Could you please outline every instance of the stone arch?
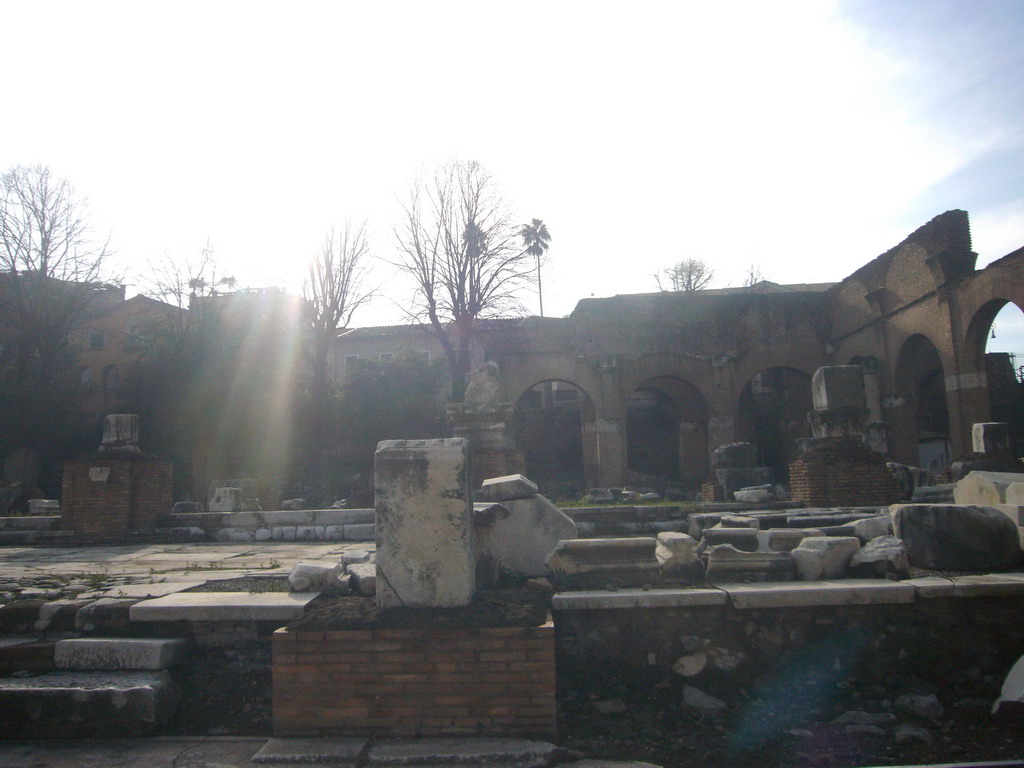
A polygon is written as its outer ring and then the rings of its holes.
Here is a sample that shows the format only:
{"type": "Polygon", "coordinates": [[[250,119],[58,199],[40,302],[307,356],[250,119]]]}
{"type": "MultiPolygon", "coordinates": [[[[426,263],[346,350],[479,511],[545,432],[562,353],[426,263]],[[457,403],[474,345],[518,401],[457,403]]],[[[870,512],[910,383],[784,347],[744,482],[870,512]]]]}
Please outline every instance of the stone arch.
{"type": "Polygon", "coordinates": [[[596,485],[595,480],[599,458],[596,440],[594,404],[588,393],[572,381],[557,379],[545,379],[526,388],[516,400],[513,413],[513,425],[517,446],[524,454],[526,475],[540,486],[544,492],[556,498],[578,497],[588,487],[596,485]]]}
{"type": "Polygon", "coordinates": [[[1007,308],[1015,309],[1017,314],[1021,313],[1021,307],[1015,302],[1000,298],[991,300],[977,309],[965,332],[964,357],[967,367],[978,373],[984,373],[985,420],[1008,423],[1014,455],[1020,455],[1024,450],[1024,375],[1024,349],[1007,352],[988,353],[989,341],[993,336],[997,318],[1004,317],[1007,308]]]}
{"type": "Polygon", "coordinates": [[[906,339],[900,349],[895,368],[895,395],[889,399],[893,437],[893,451],[895,460],[934,471],[941,471],[950,462],[950,421],[947,400],[943,362],[934,343],[925,334],[913,334],[906,339]]]}
{"type": "Polygon", "coordinates": [[[705,399],[697,387],[687,380],[672,376],[658,376],[647,379],[635,389],[626,404],[626,432],[627,466],[637,481],[661,488],[670,481],[695,489],[706,479],[708,472],[708,414],[705,399]]]}
{"type": "Polygon", "coordinates": [[[752,376],[741,391],[737,407],[737,436],[740,441],[756,444],[760,464],[771,468],[774,477],[780,482],[788,482],[788,466],[798,455],[796,440],[812,436],[806,414],[813,408],[811,392],[811,377],[800,369],[785,367],[767,368],[752,376]]]}

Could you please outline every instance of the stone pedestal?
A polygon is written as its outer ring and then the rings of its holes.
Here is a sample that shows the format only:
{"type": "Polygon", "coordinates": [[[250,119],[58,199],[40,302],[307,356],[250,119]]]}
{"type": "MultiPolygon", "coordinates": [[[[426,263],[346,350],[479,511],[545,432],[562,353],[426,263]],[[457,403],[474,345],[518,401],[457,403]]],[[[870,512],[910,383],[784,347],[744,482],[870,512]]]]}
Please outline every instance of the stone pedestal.
{"type": "Polygon", "coordinates": [[[525,461],[523,453],[515,448],[510,426],[514,405],[507,403],[448,403],[447,417],[452,427],[454,437],[465,439],[469,444],[469,467],[470,481],[474,485],[486,478],[525,473],[525,461]]]}
{"type": "Polygon", "coordinates": [[[972,428],[973,453],[993,455],[1002,457],[1011,455],[1009,427],[1007,422],[990,422],[988,423],[973,423],[972,428]]]}
{"type": "Polygon", "coordinates": [[[397,606],[460,606],[470,603],[475,590],[475,567],[472,508],[467,475],[468,443],[460,438],[428,440],[393,440],[380,442],[375,453],[375,475],[377,604],[383,608],[397,606]]]}

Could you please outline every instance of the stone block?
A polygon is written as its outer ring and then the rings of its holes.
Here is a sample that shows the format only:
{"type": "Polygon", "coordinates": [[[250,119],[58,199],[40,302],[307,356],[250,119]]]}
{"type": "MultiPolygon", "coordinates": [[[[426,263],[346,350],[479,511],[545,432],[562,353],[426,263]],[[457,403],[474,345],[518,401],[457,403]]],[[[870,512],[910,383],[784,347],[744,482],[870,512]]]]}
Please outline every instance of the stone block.
{"type": "Polygon", "coordinates": [[[272,535],[272,540],[277,541],[295,541],[296,537],[296,530],[297,526],[275,526],[271,529],[272,535]]]}
{"type": "Polygon", "coordinates": [[[1005,494],[1006,504],[1014,506],[1024,506],[1024,482],[1014,482],[1007,486],[1005,494]]]}
{"type": "Polygon", "coordinates": [[[894,535],[905,542],[911,565],[924,568],[952,570],[982,570],[1017,567],[1022,559],[1017,526],[1000,510],[981,506],[910,504],[892,505],[894,535]]]}
{"type": "Polygon", "coordinates": [[[578,538],[577,526],[568,516],[542,495],[534,494],[524,498],[503,500],[502,505],[508,512],[507,516],[496,516],[485,533],[478,531],[478,543],[484,543],[484,551],[477,553],[477,557],[489,557],[497,569],[528,576],[540,576],[548,573],[547,559],[555,550],[560,541],[578,538]]]}
{"type": "Polygon", "coordinates": [[[166,672],[79,672],[61,671],[30,678],[0,679],[0,710],[5,714],[0,720],[0,735],[10,737],[91,737],[149,733],[168,721],[173,713],[179,697],[178,690],[166,672]]]}
{"type": "Polygon", "coordinates": [[[254,532],[254,541],[269,541],[273,539],[273,534],[271,529],[266,527],[259,527],[254,532]]]}
{"type": "Polygon", "coordinates": [[[760,552],[742,551],[730,544],[719,544],[708,548],[706,577],[710,582],[717,583],[763,581],[782,581],[791,579],[793,574],[793,563],[788,552],[760,552]]]}
{"type": "Polygon", "coordinates": [[[827,582],[801,582],[786,584],[725,584],[721,587],[726,593],[733,607],[740,610],[797,607],[892,604],[912,604],[916,598],[915,587],[909,584],[873,579],[846,579],[841,581],[827,582]]]}
{"type": "Polygon", "coordinates": [[[324,528],[324,537],[326,541],[341,541],[345,539],[345,530],[346,526],[342,525],[326,525],[324,528]]]}
{"type": "Polygon", "coordinates": [[[307,604],[317,596],[317,592],[303,593],[267,592],[263,593],[235,592],[209,592],[205,593],[179,593],[135,603],[130,609],[131,621],[234,621],[288,621],[301,616],[307,604]]]}
{"type": "Polygon", "coordinates": [[[800,580],[811,581],[841,578],[845,575],[853,556],[860,548],[860,540],[855,537],[807,537],[790,553],[800,580]]]}
{"type": "Polygon", "coordinates": [[[716,469],[748,468],[756,466],[757,461],[757,452],[756,447],[753,443],[739,442],[720,446],[713,451],[712,458],[712,466],[716,469]]]}
{"type": "Polygon", "coordinates": [[[338,563],[308,562],[299,562],[292,569],[288,576],[290,591],[295,592],[318,592],[335,587],[342,572],[342,565],[338,563]]]}
{"type": "Polygon", "coordinates": [[[723,514],[719,520],[718,525],[723,528],[745,528],[760,529],[760,522],[757,518],[743,515],[733,515],[723,514]]]}
{"type": "Polygon", "coordinates": [[[377,590],[377,569],[375,563],[358,563],[347,566],[347,571],[352,577],[352,587],[355,592],[365,597],[375,597],[377,590]]]}
{"type": "Polygon", "coordinates": [[[752,487],[739,489],[733,492],[733,497],[737,502],[751,504],[761,504],[776,500],[776,498],[773,486],[769,485],[763,485],[752,487]]]}
{"type": "Polygon", "coordinates": [[[853,534],[860,540],[862,544],[866,544],[876,538],[886,536],[892,536],[893,531],[892,524],[892,519],[889,514],[866,518],[848,524],[853,534]]]}
{"type": "Polygon", "coordinates": [[[474,500],[482,502],[499,502],[509,500],[524,499],[538,494],[538,488],[536,484],[521,474],[516,474],[487,479],[482,482],[480,490],[474,496],[474,500]]]}
{"type": "Polygon", "coordinates": [[[350,541],[375,541],[375,533],[376,527],[374,523],[357,523],[355,524],[346,524],[344,527],[344,539],[350,541]]]}
{"type": "Polygon", "coordinates": [[[853,555],[850,561],[849,572],[853,578],[903,578],[909,574],[909,563],[906,546],[902,540],[888,535],[883,535],[869,541],[853,555]]]}
{"type": "Polygon", "coordinates": [[[475,562],[471,504],[467,476],[468,442],[460,438],[431,440],[396,440],[380,442],[375,453],[375,476],[377,568],[381,583],[377,591],[377,601],[380,608],[400,605],[449,607],[469,604],[475,591],[475,562]]]}
{"type": "Polygon", "coordinates": [[[697,541],[687,534],[679,532],[664,532],[658,534],[655,553],[663,574],[667,576],[687,576],[691,575],[695,567],[700,567],[700,561],[697,555],[697,541]]]}
{"type": "Polygon", "coordinates": [[[583,590],[559,593],[552,597],[552,611],[589,610],[613,610],[643,608],[680,608],[717,605],[723,605],[727,600],[726,593],[715,589],[624,589],[612,591],[602,590],[587,591],[583,590]]]}
{"type": "Polygon", "coordinates": [[[818,529],[801,529],[774,528],[764,531],[758,531],[757,539],[759,552],[789,552],[796,548],[803,539],[813,536],[819,536],[823,535],[818,529]]]}
{"type": "Polygon", "coordinates": [[[913,493],[910,499],[911,503],[928,503],[951,504],[956,502],[954,496],[956,484],[951,483],[942,485],[928,486],[919,486],[913,490],[913,493]]]}
{"type": "Polygon", "coordinates": [[[976,423],[972,425],[972,441],[974,453],[1001,456],[1008,456],[1011,452],[1009,426],[1006,422],[990,422],[988,423],[976,423]]]}
{"type": "Polygon", "coordinates": [[[242,488],[222,487],[214,490],[208,507],[210,512],[230,513],[239,511],[241,507],[242,497],[242,488]]]}
{"type": "Polygon", "coordinates": [[[1006,494],[1010,486],[1016,483],[1024,483],[1024,474],[1017,473],[1001,472],[972,471],[956,483],[954,490],[954,500],[957,505],[973,505],[990,506],[999,504],[1014,503],[1008,501],[1006,494]]]}
{"type": "Polygon", "coordinates": [[[548,561],[554,583],[560,588],[596,588],[610,585],[616,587],[637,587],[656,584],[660,576],[660,567],[656,555],[656,539],[645,537],[632,538],[578,539],[559,542],[548,561]]]}
{"type": "Polygon", "coordinates": [[[188,649],[188,642],[183,639],[123,638],[75,638],[57,641],[54,651],[54,663],[57,668],[75,670],[161,670],[184,662],[188,649]]]}
{"type": "Polygon", "coordinates": [[[381,740],[374,742],[369,751],[368,762],[370,766],[453,766],[458,765],[535,766],[550,765],[554,760],[559,748],[545,742],[508,738],[497,739],[466,736],[459,738],[438,738],[391,740],[381,740]]]}
{"type": "Polygon", "coordinates": [[[27,503],[28,514],[32,516],[55,516],[60,515],[60,504],[58,500],[40,499],[30,499],[27,503]]]}
{"type": "Polygon", "coordinates": [[[725,544],[729,544],[742,551],[755,552],[758,548],[758,530],[751,528],[723,528],[716,527],[703,529],[702,543],[707,547],[725,544]]]}
{"type": "Polygon", "coordinates": [[[204,512],[203,506],[200,502],[190,501],[181,501],[175,503],[172,508],[172,514],[195,514],[204,512]]]}
{"type": "Polygon", "coordinates": [[[325,530],[326,526],[322,525],[300,525],[296,527],[296,541],[324,541],[326,533],[325,530]]]}
{"type": "Polygon", "coordinates": [[[863,369],[858,365],[845,365],[843,366],[825,366],[816,370],[812,377],[811,391],[814,410],[865,409],[866,405],[863,369]]]}

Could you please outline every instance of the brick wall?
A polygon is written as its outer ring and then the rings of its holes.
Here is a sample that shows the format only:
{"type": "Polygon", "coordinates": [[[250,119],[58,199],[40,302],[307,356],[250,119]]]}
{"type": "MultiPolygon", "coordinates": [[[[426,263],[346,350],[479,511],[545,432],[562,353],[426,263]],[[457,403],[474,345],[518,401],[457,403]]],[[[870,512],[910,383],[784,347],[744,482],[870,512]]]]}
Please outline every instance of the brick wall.
{"type": "Polygon", "coordinates": [[[89,538],[114,538],[131,533],[153,531],[157,516],[168,513],[173,503],[172,463],[146,454],[116,454],[111,453],[82,457],[64,464],[61,504],[61,528],[89,538]],[[92,470],[110,470],[105,479],[95,479],[89,475],[92,470]]]}
{"type": "Polygon", "coordinates": [[[376,735],[399,736],[461,734],[545,736],[556,731],[554,627],[549,623],[540,627],[460,630],[412,629],[310,632],[278,630],[273,637],[273,728],[275,736],[324,735],[376,735]]]}
{"type": "Polygon", "coordinates": [[[809,507],[888,505],[900,501],[900,493],[897,483],[885,465],[885,459],[856,441],[836,438],[807,449],[806,453],[790,465],[790,495],[793,500],[802,501],[809,507]]]}

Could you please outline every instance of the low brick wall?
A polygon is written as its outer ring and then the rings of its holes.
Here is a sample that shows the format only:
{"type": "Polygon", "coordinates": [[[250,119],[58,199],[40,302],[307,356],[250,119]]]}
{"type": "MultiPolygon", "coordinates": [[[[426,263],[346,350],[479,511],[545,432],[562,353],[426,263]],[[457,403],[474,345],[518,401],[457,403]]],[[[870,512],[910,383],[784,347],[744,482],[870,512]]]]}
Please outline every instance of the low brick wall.
{"type": "Polygon", "coordinates": [[[273,728],[275,736],[350,735],[416,736],[464,734],[550,736],[556,731],[555,649],[553,624],[534,627],[461,630],[418,629],[314,632],[278,630],[273,637],[273,728]]]}

